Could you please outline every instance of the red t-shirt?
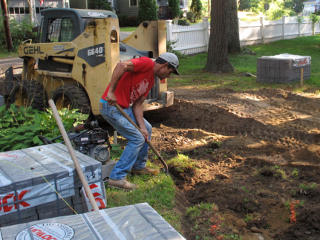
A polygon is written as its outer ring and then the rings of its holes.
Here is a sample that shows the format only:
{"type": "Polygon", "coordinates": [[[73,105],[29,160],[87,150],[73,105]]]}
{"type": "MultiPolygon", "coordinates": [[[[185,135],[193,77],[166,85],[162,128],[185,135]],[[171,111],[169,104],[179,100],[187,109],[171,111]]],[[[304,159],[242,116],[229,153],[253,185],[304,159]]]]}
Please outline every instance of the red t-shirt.
{"type": "MultiPolygon", "coordinates": [[[[130,104],[134,103],[138,99],[142,96],[146,97],[154,84],[154,61],[149,58],[145,57],[139,57],[141,58],[131,59],[132,64],[133,63],[134,67],[132,72],[125,72],[118,82],[115,90],[115,94],[117,102],[120,106],[124,108],[128,108],[130,104]]],[[[105,101],[109,90],[111,84],[109,84],[101,98],[105,101]]]]}

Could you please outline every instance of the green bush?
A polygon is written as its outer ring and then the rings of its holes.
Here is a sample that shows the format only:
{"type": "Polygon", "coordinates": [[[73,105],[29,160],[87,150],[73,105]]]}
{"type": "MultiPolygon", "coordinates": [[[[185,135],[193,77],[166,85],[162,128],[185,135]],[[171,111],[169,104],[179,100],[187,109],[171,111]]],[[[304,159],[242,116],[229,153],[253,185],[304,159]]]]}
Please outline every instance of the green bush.
{"type": "Polygon", "coordinates": [[[158,18],[158,7],[156,1],[157,0],[141,0],[139,1],[138,18],[138,22],[140,23],[144,21],[157,20],[158,18]]]}
{"type": "MultiPolygon", "coordinates": [[[[37,137],[40,135],[50,139],[61,135],[51,111],[50,109],[45,112],[41,112],[30,107],[25,108],[23,107],[16,107],[15,105],[11,105],[7,110],[5,106],[0,106],[0,152],[25,148],[40,145],[42,145],[42,141],[37,137]]],[[[76,109],[69,110],[67,109],[59,110],[59,113],[66,130],[68,131],[76,124],[82,123],[88,117],[86,114],[78,113],[76,109]]]]}
{"type": "MultiPolygon", "coordinates": [[[[13,19],[10,20],[9,24],[13,45],[13,47],[16,49],[22,41],[29,39],[32,39],[33,43],[36,40],[37,34],[32,31],[33,26],[34,27],[28,18],[26,18],[20,23],[13,19]]],[[[1,16],[0,21],[1,21],[0,28],[0,43],[1,47],[5,48],[6,47],[6,43],[4,27],[2,23],[3,23],[3,19],[1,16]]]]}
{"type": "Polygon", "coordinates": [[[296,13],[301,13],[303,10],[304,6],[303,2],[305,1],[303,0],[288,0],[284,2],[285,9],[286,8],[291,9],[296,13]]]}
{"type": "Polygon", "coordinates": [[[288,4],[287,6],[286,2],[282,2],[278,1],[280,2],[272,2],[269,4],[269,8],[266,13],[268,19],[273,20],[279,19],[284,16],[291,16],[295,14],[295,13],[292,8],[288,8],[288,4]]]}
{"type": "Polygon", "coordinates": [[[195,22],[195,18],[193,12],[187,12],[186,17],[188,21],[194,23],[195,22]]]}
{"type": "Polygon", "coordinates": [[[119,23],[120,27],[135,27],[139,25],[138,20],[139,19],[135,16],[120,15],[118,16],[119,20],[119,23]]]}
{"type": "Polygon", "coordinates": [[[170,14],[170,18],[173,19],[178,18],[181,14],[180,5],[180,1],[178,0],[168,0],[168,5],[170,14]]]}
{"type": "Polygon", "coordinates": [[[202,5],[201,0],[192,0],[191,4],[190,9],[194,16],[194,20],[196,20],[196,21],[201,19],[202,15],[202,5]]]}
{"type": "Polygon", "coordinates": [[[293,16],[297,14],[298,13],[302,12],[303,8],[303,4],[304,0],[283,0],[279,1],[271,0],[259,0],[261,1],[253,0],[242,0],[240,1],[239,10],[251,8],[250,9],[250,10],[256,13],[263,13],[267,15],[268,19],[273,20],[281,18],[283,16],[293,16]]]}
{"type": "Polygon", "coordinates": [[[240,0],[239,3],[239,7],[237,8],[241,11],[246,10],[250,10],[251,6],[251,1],[249,0],[240,0]]]}
{"type": "Polygon", "coordinates": [[[315,14],[310,14],[310,16],[309,17],[313,24],[317,23],[318,21],[319,23],[320,17],[320,16],[319,16],[315,14]]]}
{"type": "Polygon", "coordinates": [[[167,41],[166,43],[167,47],[167,52],[169,52],[173,53],[180,59],[181,59],[186,55],[184,55],[178,51],[174,50],[173,47],[173,46],[176,42],[167,41]]]}
{"type": "Polygon", "coordinates": [[[239,1],[239,5],[238,9],[241,11],[245,10],[249,10],[256,9],[258,6],[259,0],[241,0],[239,1]]]}
{"type": "Polygon", "coordinates": [[[178,19],[178,25],[185,26],[189,26],[190,24],[187,19],[183,18],[182,19],[178,19]]]}
{"type": "Polygon", "coordinates": [[[89,8],[91,9],[95,9],[110,10],[110,11],[112,10],[111,3],[106,0],[96,0],[94,1],[90,1],[89,4],[89,8]]]}
{"type": "Polygon", "coordinates": [[[315,34],[315,24],[319,22],[320,20],[320,16],[315,14],[310,14],[310,15],[309,17],[312,22],[312,30],[314,36],[315,34]]]}

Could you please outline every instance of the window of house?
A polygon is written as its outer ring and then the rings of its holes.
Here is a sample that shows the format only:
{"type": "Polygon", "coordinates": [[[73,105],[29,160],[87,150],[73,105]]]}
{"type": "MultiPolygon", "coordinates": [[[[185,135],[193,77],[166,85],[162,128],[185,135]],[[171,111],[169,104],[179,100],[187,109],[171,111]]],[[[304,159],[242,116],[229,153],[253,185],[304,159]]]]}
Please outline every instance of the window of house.
{"type": "Polygon", "coordinates": [[[24,8],[20,8],[20,14],[24,14],[25,10],[24,8]]]}
{"type": "Polygon", "coordinates": [[[14,14],[19,14],[19,8],[14,8],[14,14]]]}
{"type": "Polygon", "coordinates": [[[28,14],[30,13],[29,8],[30,7],[26,7],[25,9],[25,13],[28,14]]]}
{"type": "Polygon", "coordinates": [[[46,42],[66,42],[71,41],[73,40],[74,30],[73,23],[71,19],[69,18],[53,18],[48,20],[48,30],[46,40],[46,42]]]}
{"type": "Polygon", "coordinates": [[[132,7],[136,7],[138,4],[138,0],[129,0],[129,6],[132,7]]]}
{"type": "Polygon", "coordinates": [[[9,8],[9,12],[10,14],[14,14],[14,8],[9,8]]]}

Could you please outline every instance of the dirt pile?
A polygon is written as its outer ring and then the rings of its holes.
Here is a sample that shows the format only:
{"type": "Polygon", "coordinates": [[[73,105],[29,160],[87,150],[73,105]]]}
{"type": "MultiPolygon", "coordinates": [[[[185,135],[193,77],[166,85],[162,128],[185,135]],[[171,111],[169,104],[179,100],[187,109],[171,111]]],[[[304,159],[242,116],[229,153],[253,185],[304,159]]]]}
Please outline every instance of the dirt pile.
{"type": "MultiPolygon", "coordinates": [[[[319,176],[320,158],[320,98],[315,94],[295,94],[289,91],[264,89],[259,91],[235,92],[228,90],[201,90],[176,89],[176,101],[174,106],[166,110],[148,113],[146,117],[155,125],[152,141],[159,150],[171,157],[180,152],[196,162],[196,170],[192,173],[176,174],[176,182],[185,202],[185,208],[202,203],[214,203],[217,207],[214,215],[208,216],[195,227],[195,223],[185,216],[183,234],[189,239],[195,239],[205,232],[213,239],[240,239],[277,239],[286,240],[299,239],[307,240],[320,239],[319,219],[320,197],[319,176]],[[219,230],[208,230],[208,226],[217,226],[217,221],[212,219],[220,219],[219,230]]],[[[174,168],[170,171],[175,174],[174,168]]]]}

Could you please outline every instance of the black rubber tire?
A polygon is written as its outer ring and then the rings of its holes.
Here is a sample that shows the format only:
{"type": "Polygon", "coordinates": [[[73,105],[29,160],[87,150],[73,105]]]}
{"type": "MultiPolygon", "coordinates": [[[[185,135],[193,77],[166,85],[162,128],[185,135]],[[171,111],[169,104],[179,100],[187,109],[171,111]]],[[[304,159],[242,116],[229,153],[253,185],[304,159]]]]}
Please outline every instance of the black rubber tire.
{"type": "Polygon", "coordinates": [[[45,90],[42,84],[39,82],[32,80],[26,80],[24,81],[14,82],[14,85],[11,90],[9,94],[8,101],[9,104],[14,104],[18,106],[23,106],[25,107],[30,106],[35,109],[42,110],[47,107],[47,98],[45,90]]]}
{"type": "Polygon", "coordinates": [[[75,109],[79,109],[81,111],[80,112],[88,114],[90,113],[91,109],[90,101],[85,91],[85,90],[78,86],[74,85],[67,85],[56,89],[53,93],[52,98],[53,100],[56,104],[58,109],[65,108],[75,109]]]}

